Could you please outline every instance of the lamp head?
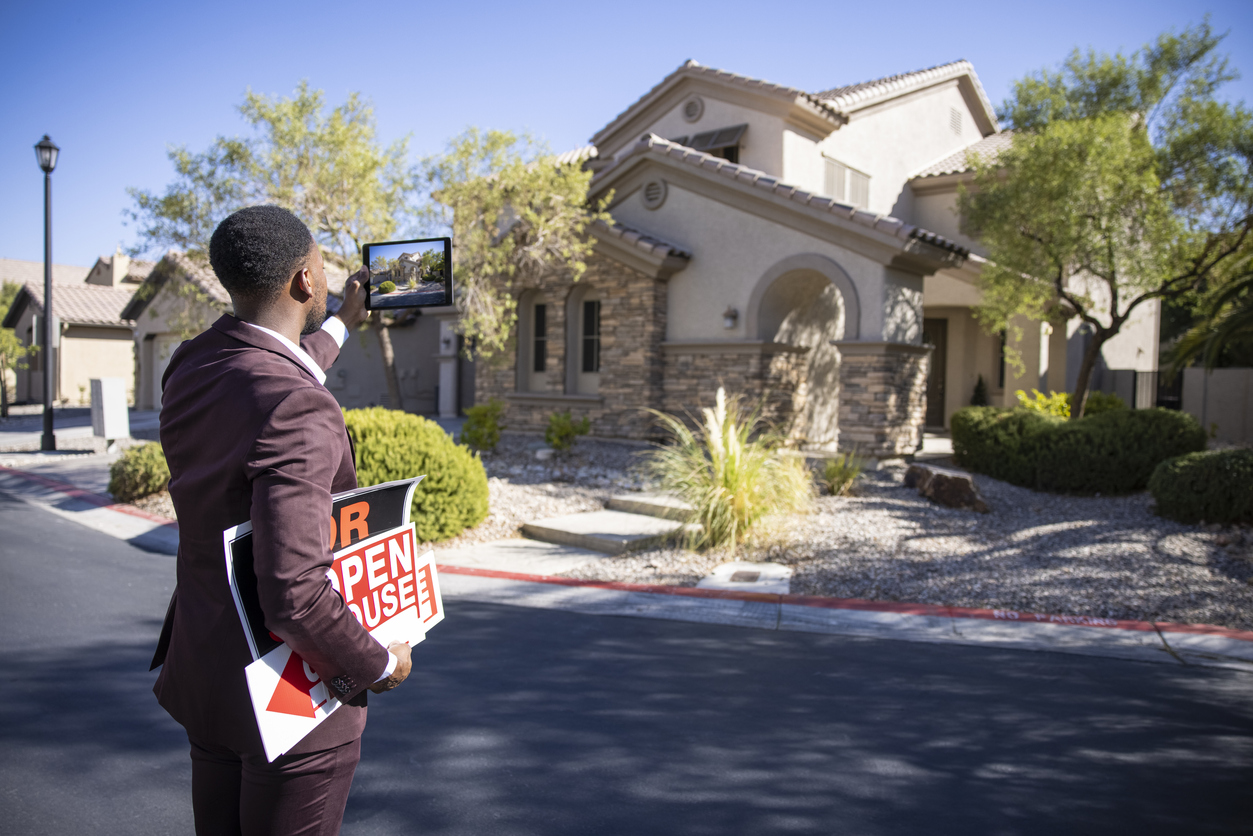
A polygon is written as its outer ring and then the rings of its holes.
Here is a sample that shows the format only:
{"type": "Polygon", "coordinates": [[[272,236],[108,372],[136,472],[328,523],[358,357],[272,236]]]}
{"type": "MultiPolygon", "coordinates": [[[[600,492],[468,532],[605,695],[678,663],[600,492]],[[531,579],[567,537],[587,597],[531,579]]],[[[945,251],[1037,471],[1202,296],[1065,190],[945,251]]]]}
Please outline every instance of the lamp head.
{"type": "Polygon", "coordinates": [[[59,153],[59,147],[45,134],[40,142],[35,145],[35,149],[39,166],[45,173],[50,174],[55,169],[59,153]]]}

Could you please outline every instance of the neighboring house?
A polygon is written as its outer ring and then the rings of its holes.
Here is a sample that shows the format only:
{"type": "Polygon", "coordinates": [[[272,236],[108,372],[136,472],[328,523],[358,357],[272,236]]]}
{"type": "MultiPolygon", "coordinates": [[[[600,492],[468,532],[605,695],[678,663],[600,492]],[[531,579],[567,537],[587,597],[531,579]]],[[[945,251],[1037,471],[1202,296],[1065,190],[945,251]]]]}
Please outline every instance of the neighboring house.
{"type": "MultiPolygon", "coordinates": [[[[406,323],[390,329],[403,404],[390,405],[376,334],[366,329],[350,336],[327,378],[326,385],[343,407],[393,406],[420,413],[435,413],[443,403],[443,413],[455,416],[461,405],[460,393],[473,397],[473,367],[457,355],[458,340],[450,327],[457,311],[454,307],[427,309],[406,323]]],[[[148,278],[122,313],[134,322],[133,335],[136,363],[136,407],[143,409],[160,409],[161,381],[172,354],[182,341],[198,334],[231,309],[230,298],[210,268],[172,250],[151,271],[148,278]]],[[[330,311],[336,311],[348,273],[327,266],[330,311]]]]}
{"type": "MultiPolygon", "coordinates": [[[[122,314],[132,295],[153,267],[150,262],[133,261],[120,252],[110,257],[101,257],[91,269],[54,265],[53,331],[54,339],[51,356],[56,384],[53,400],[59,403],[89,404],[91,378],[120,377],[127,381],[127,389],[134,389],[134,360],[131,338],[131,322],[122,314]]],[[[25,345],[38,345],[44,308],[43,263],[0,259],[0,280],[16,281],[23,285],[0,325],[13,329],[25,345]]],[[[43,398],[43,370],[48,352],[40,350],[29,359],[28,368],[16,374],[16,401],[40,402],[43,398]]]]}
{"type": "MultiPolygon", "coordinates": [[[[804,448],[851,449],[879,458],[913,453],[924,425],[942,427],[971,397],[978,375],[985,379],[994,403],[1012,403],[1015,388],[1065,389],[1076,373],[1084,335],[1071,324],[1026,323],[1019,349],[1027,366],[1021,378],[1001,361],[1002,338],[984,333],[971,318],[983,259],[977,242],[964,235],[956,211],[957,188],[969,179],[968,153],[993,153],[1007,141],[971,64],[962,62],[813,94],[686,62],[594,135],[593,146],[561,157],[592,168],[591,197],[613,194],[609,210],[616,223],[591,229],[596,251],[579,283],[557,273],[518,291],[519,321],[505,368],[478,367],[477,398],[502,397],[512,404],[506,421],[512,429],[540,429],[554,410],[589,416],[596,436],[648,437],[653,423],[645,407],[681,413],[710,403],[719,384],[746,396],[804,448]]],[[[1152,308],[1103,350],[1110,368],[1156,369],[1157,310],[1152,308]]]]}
{"type": "Polygon", "coordinates": [[[199,265],[180,251],[170,250],[151,270],[142,286],[136,290],[123,311],[123,316],[133,322],[131,337],[135,367],[135,407],[144,410],[159,409],[161,404],[161,381],[173,352],[181,342],[205,330],[222,314],[231,309],[229,296],[208,267],[199,265]]]}

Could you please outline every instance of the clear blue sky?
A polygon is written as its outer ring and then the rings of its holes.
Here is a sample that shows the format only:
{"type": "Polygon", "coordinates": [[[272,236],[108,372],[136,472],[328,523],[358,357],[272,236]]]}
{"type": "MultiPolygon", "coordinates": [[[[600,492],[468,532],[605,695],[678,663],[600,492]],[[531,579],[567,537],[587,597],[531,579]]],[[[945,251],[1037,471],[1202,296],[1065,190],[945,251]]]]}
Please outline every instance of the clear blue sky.
{"type": "Polygon", "coordinates": [[[1227,98],[1253,103],[1253,4],[1248,0],[1104,2],[1065,0],[1050,3],[822,2],[668,2],[534,4],[534,13],[506,3],[282,3],[249,2],[107,4],[70,0],[61,4],[4,3],[0,18],[0,257],[42,260],[42,185],[32,146],[46,132],[64,149],[54,178],[54,260],[89,266],[97,256],[134,242],[134,229],[123,225],[128,186],[160,190],[173,178],[165,148],[176,144],[202,151],[218,135],[246,134],[236,109],[247,89],[287,96],[304,77],[336,104],[355,90],[372,99],[383,142],[410,134],[414,158],[439,151],[447,139],[469,126],[533,130],[558,151],[577,146],[686,59],[813,91],[966,58],[972,61],[993,102],[1000,103],[1013,80],[1044,66],[1054,66],[1074,47],[1133,51],[1165,30],[1199,22],[1208,10],[1218,31],[1231,30],[1224,48],[1245,77],[1228,87],[1227,98]]]}

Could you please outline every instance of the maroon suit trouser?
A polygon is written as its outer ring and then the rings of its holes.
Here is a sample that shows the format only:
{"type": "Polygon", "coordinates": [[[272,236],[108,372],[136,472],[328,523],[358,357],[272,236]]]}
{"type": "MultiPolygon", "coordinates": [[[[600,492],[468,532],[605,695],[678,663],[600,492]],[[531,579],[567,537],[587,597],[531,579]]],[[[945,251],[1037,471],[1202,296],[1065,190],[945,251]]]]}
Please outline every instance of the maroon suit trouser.
{"type": "Polygon", "coordinates": [[[223,747],[189,738],[191,744],[193,805],[196,833],[200,836],[334,836],[339,833],[352,779],[360,757],[360,738],[332,749],[307,754],[283,756],[268,764],[262,755],[242,755],[223,747]]]}

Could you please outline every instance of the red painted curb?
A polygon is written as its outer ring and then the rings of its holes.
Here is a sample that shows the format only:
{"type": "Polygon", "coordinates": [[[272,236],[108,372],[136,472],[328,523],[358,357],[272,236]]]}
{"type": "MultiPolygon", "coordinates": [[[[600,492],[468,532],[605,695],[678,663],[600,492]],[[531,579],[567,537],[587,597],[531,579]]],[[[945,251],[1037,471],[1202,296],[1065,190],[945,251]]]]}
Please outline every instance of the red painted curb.
{"type": "MultiPolygon", "coordinates": [[[[1046,623],[1070,626],[1154,632],[1158,631],[1210,635],[1253,642],[1253,631],[1240,631],[1213,625],[1118,620],[1086,616],[1072,616],[1004,610],[991,610],[916,603],[887,602],[800,595],[744,592],[657,585],[596,581],[437,564],[439,572],[574,587],[585,587],[699,598],[749,601],[829,609],[907,614],[947,618],[969,618],[998,621],[1004,623],[1046,623]]],[[[98,506],[177,528],[177,522],[50,478],[0,465],[2,471],[98,506]]]]}
{"type": "Polygon", "coordinates": [[[48,477],[0,465],[0,471],[10,474],[97,506],[126,514],[177,529],[178,523],[165,517],[147,512],[133,506],[116,502],[110,497],[94,493],[48,477]]]}
{"type": "Polygon", "coordinates": [[[586,587],[700,598],[740,600],[827,609],[894,613],[949,618],[970,618],[998,621],[1002,623],[1048,623],[1068,626],[1155,632],[1159,631],[1211,635],[1253,642],[1253,631],[1240,631],[1213,625],[1151,622],[1033,613],[1009,610],[990,610],[915,603],[886,602],[814,596],[743,592],[670,586],[582,580],[554,576],[538,575],[438,564],[441,573],[496,578],[574,587],[586,587]]]}

